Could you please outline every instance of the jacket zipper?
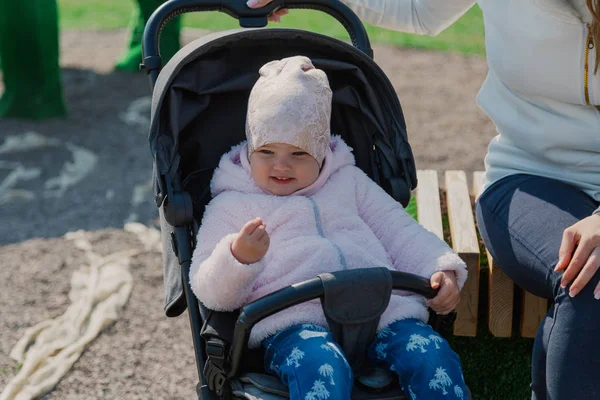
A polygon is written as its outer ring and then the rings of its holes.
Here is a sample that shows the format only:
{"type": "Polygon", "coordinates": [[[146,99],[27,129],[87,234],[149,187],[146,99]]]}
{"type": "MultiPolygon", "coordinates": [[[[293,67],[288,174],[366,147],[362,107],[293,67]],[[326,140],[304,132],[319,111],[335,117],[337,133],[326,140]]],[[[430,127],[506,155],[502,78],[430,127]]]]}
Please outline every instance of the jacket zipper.
{"type": "Polygon", "coordinates": [[[335,243],[331,240],[326,237],[324,233],[322,225],[322,221],[318,207],[315,201],[311,197],[307,197],[312,206],[317,227],[317,230],[320,236],[327,240],[334,248],[338,254],[339,261],[343,269],[346,270],[347,268],[347,263],[343,253],[340,247],[335,243]]]}
{"type": "MultiPolygon", "coordinates": [[[[591,28],[589,24],[587,26],[587,37],[584,58],[584,91],[585,101],[587,105],[592,105],[590,101],[589,80],[590,65],[589,60],[590,54],[590,50],[594,49],[594,43],[593,38],[591,32],[591,28]]],[[[600,112],[600,105],[595,105],[595,106],[600,112]]]]}

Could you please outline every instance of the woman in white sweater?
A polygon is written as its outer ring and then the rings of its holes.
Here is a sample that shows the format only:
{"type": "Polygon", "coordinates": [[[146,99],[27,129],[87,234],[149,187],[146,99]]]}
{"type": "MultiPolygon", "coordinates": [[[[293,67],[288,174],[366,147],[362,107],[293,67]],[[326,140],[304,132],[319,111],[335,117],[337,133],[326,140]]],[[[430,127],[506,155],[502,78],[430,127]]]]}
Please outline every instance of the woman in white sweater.
{"type": "MultiPolygon", "coordinates": [[[[486,189],[477,203],[477,220],[485,243],[504,271],[518,284],[532,293],[552,300],[552,306],[541,325],[534,345],[532,373],[532,399],[600,399],[600,383],[597,379],[600,363],[600,276],[600,76],[598,69],[600,38],[600,0],[478,0],[485,22],[487,61],[490,70],[477,98],[478,103],[495,124],[499,133],[490,143],[486,159],[486,189]]],[[[375,25],[405,32],[434,35],[444,30],[475,4],[475,0],[343,0],[359,17],[375,25]]],[[[260,7],[271,0],[249,0],[249,7],[260,7]]],[[[280,10],[270,19],[277,20],[288,11],[280,10]]]]}

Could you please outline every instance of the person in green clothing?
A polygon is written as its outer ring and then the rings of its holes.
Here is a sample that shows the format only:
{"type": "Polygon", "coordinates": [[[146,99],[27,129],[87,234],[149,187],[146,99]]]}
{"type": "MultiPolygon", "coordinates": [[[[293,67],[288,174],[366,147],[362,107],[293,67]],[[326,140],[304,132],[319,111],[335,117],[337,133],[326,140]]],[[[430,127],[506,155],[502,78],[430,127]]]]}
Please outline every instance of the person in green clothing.
{"type": "MultiPolygon", "coordinates": [[[[5,89],[0,98],[0,118],[21,118],[39,120],[49,118],[66,116],[67,112],[61,85],[59,59],[59,34],[57,1],[39,0],[24,0],[16,2],[0,1],[0,49],[1,67],[5,89]]],[[[141,40],[144,27],[152,12],[162,4],[164,0],[137,0],[137,8],[134,12],[131,27],[131,36],[128,48],[115,67],[119,70],[130,71],[137,71],[142,58],[141,40]]],[[[175,54],[179,47],[180,18],[178,17],[167,24],[161,35],[161,53],[164,64],[175,54]]]]}
{"type": "Polygon", "coordinates": [[[15,118],[40,119],[66,116],[66,108],[61,88],[59,61],[58,16],[56,1],[42,0],[23,0],[19,1],[0,1],[0,52],[2,60],[1,66],[5,90],[0,99],[0,118],[14,117],[15,118]]]}
{"type": "MultiPolygon", "coordinates": [[[[163,0],[137,0],[138,8],[134,11],[130,25],[130,41],[127,49],[118,61],[115,68],[122,71],[138,71],[140,63],[142,62],[142,48],[141,41],[145,25],[153,12],[165,1],[163,0]]],[[[176,17],[167,24],[161,33],[160,42],[160,51],[163,65],[180,49],[180,17],[176,17]]]]}

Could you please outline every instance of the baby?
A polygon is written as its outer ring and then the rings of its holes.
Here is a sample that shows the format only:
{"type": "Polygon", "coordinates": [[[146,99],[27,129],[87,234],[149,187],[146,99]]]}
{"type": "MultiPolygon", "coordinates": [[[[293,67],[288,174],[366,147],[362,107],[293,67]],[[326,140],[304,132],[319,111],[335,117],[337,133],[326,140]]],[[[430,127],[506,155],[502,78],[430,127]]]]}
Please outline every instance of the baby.
{"type": "MultiPolygon", "coordinates": [[[[296,56],[268,63],[259,70],[260,76],[250,95],[246,127],[247,142],[241,143],[223,156],[211,182],[212,200],[205,211],[192,261],[190,276],[192,290],[207,308],[222,311],[231,311],[286,286],[313,278],[319,274],[338,270],[385,266],[389,269],[414,273],[430,279],[432,287],[439,288],[438,295],[427,303],[423,297],[413,294],[393,295],[379,322],[378,335],[368,350],[368,362],[395,372],[404,391],[414,399],[443,399],[449,390],[461,399],[466,392],[459,359],[446,342],[429,326],[427,305],[442,315],[454,309],[459,299],[459,291],[466,279],[466,265],[445,243],[419,225],[403,208],[356,166],[351,150],[341,138],[330,134],[330,124],[332,93],[325,73],[315,68],[307,57],[296,56]]],[[[320,302],[312,301],[284,310],[258,323],[251,332],[249,347],[265,347],[265,367],[289,386],[291,399],[315,399],[326,391],[331,399],[350,399],[353,383],[352,370],[329,330],[320,302]]]]}

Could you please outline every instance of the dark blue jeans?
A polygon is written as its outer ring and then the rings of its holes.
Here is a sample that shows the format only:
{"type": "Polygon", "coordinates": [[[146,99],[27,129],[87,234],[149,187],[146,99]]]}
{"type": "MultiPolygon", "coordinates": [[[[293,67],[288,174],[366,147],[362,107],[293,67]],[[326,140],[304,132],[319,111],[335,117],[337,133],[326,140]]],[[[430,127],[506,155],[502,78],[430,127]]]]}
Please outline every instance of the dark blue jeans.
{"type": "Polygon", "coordinates": [[[507,177],[490,186],[478,200],[476,214],[482,237],[491,254],[503,271],[521,287],[534,294],[552,301],[552,305],[538,331],[534,344],[532,364],[532,400],[600,399],[600,302],[594,299],[593,291],[600,279],[600,270],[576,297],[570,298],[567,290],[560,287],[562,272],[556,273],[552,271],[558,261],[558,254],[564,230],[589,215],[599,206],[591,197],[569,185],[550,179],[522,174],[507,177]]]}

